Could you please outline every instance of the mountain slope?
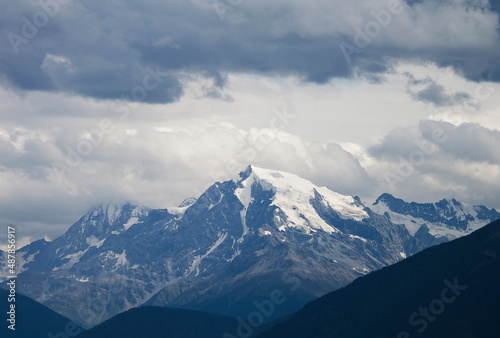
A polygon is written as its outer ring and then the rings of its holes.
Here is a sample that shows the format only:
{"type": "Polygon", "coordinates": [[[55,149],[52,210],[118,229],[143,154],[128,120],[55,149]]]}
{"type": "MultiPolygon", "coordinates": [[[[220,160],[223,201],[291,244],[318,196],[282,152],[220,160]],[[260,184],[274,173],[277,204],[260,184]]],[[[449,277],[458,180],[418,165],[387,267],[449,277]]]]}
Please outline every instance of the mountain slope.
{"type": "MultiPolygon", "coordinates": [[[[232,255],[222,256],[228,261],[222,265],[218,260],[213,273],[191,285],[182,293],[177,292],[184,284],[171,284],[150,299],[147,304],[176,306],[224,314],[238,315],[246,318],[256,308],[252,301],[265,301],[273,290],[280,289],[287,299],[287,305],[276,307],[268,320],[288,314],[307,302],[329,291],[345,285],[356,277],[402,259],[401,253],[411,249],[411,239],[403,227],[392,224],[384,217],[372,213],[357,199],[335,193],[325,188],[316,187],[310,182],[288,173],[249,167],[241,176],[239,181],[222,183],[223,193],[215,198],[220,204],[230,206],[219,216],[200,223],[203,229],[212,227],[214,221],[223,218],[232,220],[232,224],[228,224],[229,230],[237,224],[237,230],[212,253],[229,251],[232,255]]],[[[212,268],[211,261],[207,259],[196,267],[196,272],[202,274],[212,268]]],[[[201,203],[207,204],[203,196],[193,205],[194,209],[201,203]]],[[[184,217],[188,216],[189,208],[184,217]]]]}
{"type": "Polygon", "coordinates": [[[496,221],[469,235],[447,243],[427,249],[401,262],[358,279],[346,287],[328,294],[308,304],[289,320],[270,329],[259,336],[263,338],[274,337],[407,337],[421,336],[430,337],[496,337],[500,331],[500,323],[497,316],[500,311],[500,221],[496,221]]]}
{"type": "Polygon", "coordinates": [[[2,325],[0,325],[0,337],[7,337],[30,338],[35,337],[48,337],[51,332],[54,336],[59,333],[70,334],[74,336],[84,330],[70,321],[71,320],[62,316],[43,305],[27,297],[17,293],[15,299],[15,303],[8,303],[8,291],[0,289],[0,310],[2,314],[2,318],[11,317],[7,313],[10,309],[10,304],[15,304],[15,331],[8,329],[8,325],[12,325],[8,321],[2,320],[2,325]]]}
{"type": "Polygon", "coordinates": [[[143,307],[129,310],[114,317],[95,327],[88,331],[77,336],[77,338],[141,338],[145,337],[152,338],[162,338],[166,337],[173,338],[221,338],[227,332],[236,332],[238,324],[237,320],[233,318],[214,315],[201,312],[177,309],[173,309],[156,307],[143,307]]]}

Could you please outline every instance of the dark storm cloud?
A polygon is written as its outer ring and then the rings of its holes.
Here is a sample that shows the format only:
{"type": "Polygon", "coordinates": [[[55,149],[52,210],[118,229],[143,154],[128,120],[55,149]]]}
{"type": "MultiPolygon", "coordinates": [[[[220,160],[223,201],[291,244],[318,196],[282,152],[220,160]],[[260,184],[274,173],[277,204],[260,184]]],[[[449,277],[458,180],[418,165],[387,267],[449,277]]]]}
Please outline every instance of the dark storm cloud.
{"type": "Polygon", "coordinates": [[[428,77],[422,80],[417,80],[410,74],[405,74],[409,77],[407,88],[408,93],[412,96],[413,99],[426,103],[430,103],[437,107],[452,106],[458,104],[462,104],[473,99],[472,96],[467,93],[463,92],[447,93],[444,87],[436,83],[435,81],[428,77]]]}
{"type": "MultiPolygon", "coordinates": [[[[307,81],[323,84],[334,78],[363,74],[372,81],[380,82],[394,60],[422,58],[446,66],[452,65],[470,78],[480,80],[485,73],[491,74],[494,80],[499,80],[498,39],[495,25],[499,20],[479,1],[436,4],[430,1],[417,2],[402,6],[403,14],[390,16],[390,24],[380,23],[377,35],[366,29],[378,24],[374,12],[387,11],[390,1],[375,1],[367,8],[366,2],[317,1],[305,4],[299,1],[244,1],[238,5],[224,7],[227,11],[220,17],[210,1],[92,1],[43,0],[9,4],[9,8],[0,14],[0,70],[3,80],[20,89],[65,92],[102,99],[124,99],[156,103],[177,101],[183,94],[183,76],[195,73],[212,80],[215,88],[206,92],[208,96],[225,98],[219,91],[225,86],[225,74],[233,72],[256,73],[266,75],[295,75],[307,81]],[[159,66],[163,76],[157,86],[145,86],[146,68],[159,66]],[[483,22],[467,34],[461,34],[462,22],[483,22]],[[440,28],[438,22],[447,22],[456,36],[449,36],[446,27],[440,28]],[[367,44],[355,44],[360,33],[367,44]],[[342,45],[354,47],[347,52],[338,47],[342,45]],[[432,24],[424,24],[427,18],[432,24]]],[[[447,98],[436,84],[419,93],[421,99],[440,105],[460,97],[447,98]]]]}

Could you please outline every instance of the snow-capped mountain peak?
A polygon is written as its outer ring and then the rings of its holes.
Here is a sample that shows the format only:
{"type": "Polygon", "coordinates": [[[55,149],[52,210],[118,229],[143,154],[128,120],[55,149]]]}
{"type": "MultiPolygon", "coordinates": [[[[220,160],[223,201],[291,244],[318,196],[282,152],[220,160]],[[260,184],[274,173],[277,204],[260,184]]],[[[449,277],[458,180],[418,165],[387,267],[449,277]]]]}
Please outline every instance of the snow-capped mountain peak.
{"type": "Polygon", "coordinates": [[[87,212],[84,216],[88,220],[97,218],[101,220],[106,220],[110,224],[114,223],[121,217],[125,214],[129,214],[131,218],[132,217],[141,217],[148,213],[148,209],[132,203],[118,204],[102,204],[94,208],[87,212]]]}
{"type": "MultiPolygon", "coordinates": [[[[134,225],[138,223],[142,223],[147,216],[150,210],[135,204],[129,203],[119,205],[113,204],[103,204],[94,208],[89,211],[73,225],[70,228],[67,233],[62,236],[60,240],[64,240],[68,243],[71,243],[67,250],[82,250],[86,247],[94,246],[99,242],[101,246],[104,240],[110,236],[126,232],[134,225]]],[[[61,251],[66,252],[66,250],[61,251]]]]}
{"type": "MultiPolygon", "coordinates": [[[[241,316],[247,315],[252,300],[267,298],[272,290],[283,288],[283,277],[292,272],[303,280],[296,294],[287,295],[294,299],[295,308],[281,307],[280,317],[303,305],[308,300],[345,285],[355,278],[400,260],[431,245],[445,241],[432,236],[438,232],[460,231],[465,226],[468,230],[500,214],[483,206],[466,206],[455,200],[426,204],[407,203],[388,195],[381,197],[373,208],[366,208],[358,197],[345,196],[289,173],[249,166],[236,181],[216,182],[197,199],[189,199],[176,208],[148,209],[130,203],[102,205],[88,212],[70,227],[66,233],[51,242],[37,241],[17,251],[20,276],[19,291],[47,304],[75,320],[88,326],[95,325],[115,314],[143,304],[176,307],[185,307],[222,314],[241,316]],[[414,220],[419,228],[411,234],[400,224],[411,225],[414,220]],[[100,306],[87,306],[97,299],[106,301],[100,306]],[[69,308],[68,304],[82,304],[81,308],[69,308]]],[[[7,255],[0,253],[0,265],[6,266],[7,255]]]]}
{"type": "Polygon", "coordinates": [[[405,225],[409,233],[413,236],[418,232],[421,227],[425,226],[428,230],[430,234],[436,237],[443,237],[451,240],[466,235],[499,218],[500,214],[494,209],[489,209],[483,206],[469,204],[460,202],[455,199],[443,199],[438,202],[432,203],[408,203],[387,193],[383,193],[370,208],[375,212],[379,214],[388,214],[392,222],[405,225]]]}
{"type": "MultiPolygon", "coordinates": [[[[315,185],[310,181],[293,174],[281,171],[265,169],[253,166],[249,166],[245,171],[240,174],[241,180],[236,183],[238,187],[235,191],[235,194],[243,205],[244,209],[241,212],[243,220],[246,212],[253,200],[254,188],[258,184],[264,191],[272,191],[273,195],[271,205],[279,208],[287,217],[287,226],[300,227],[308,230],[312,229],[317,230],[321,229],[327,232],[332,232],[337,231],[334,227],[326,223],[320,215],[311,201],[319,198],[324,206],[330,208],[337,213],[340,218],[361,221],[369,216],[362,205],[351,196],[346,196],[330,190],[326,187],[319,187],[315,185]]],[[[279,228],[284,231],[284,225],[279,228]]]]}
{"type": "Polygon", "coordinates": [[[178,217],[182,217],[185,211],[197,201],[197,198],[192,197],[184,199],[178,207],[171,207],[167,208],[167,211],[172,214],[177,216],[178,217]]]}
{"type": "Polygon", "coordinates": [[[191,197],[184,199],[182,203],[177,207],[181,208],[188,207],[195,203],[197,200],[198,199],[194,197],[191,197]]]}

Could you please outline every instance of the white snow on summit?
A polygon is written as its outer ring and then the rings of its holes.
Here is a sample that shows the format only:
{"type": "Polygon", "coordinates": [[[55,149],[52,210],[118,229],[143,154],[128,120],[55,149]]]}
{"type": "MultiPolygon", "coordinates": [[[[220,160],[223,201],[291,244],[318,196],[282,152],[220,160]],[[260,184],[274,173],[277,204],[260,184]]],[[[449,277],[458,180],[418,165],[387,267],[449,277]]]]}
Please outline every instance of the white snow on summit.
{"type": "MultiPolygon", "coordinates": [[[[388,213],[389,216],[392,222],[396,224],[403,224],[413,237],[423,224],[427,226],[430,234],[436,237],[444,237],[451,240],[467,235],[487,224],[487,221],[477,219],[477,212],[474,207],[474,206],[467,203],[461,203],[461,206],[455,204],[452,200],[448,200],[449,203],[448,210],[452,211],[451,215],[457,215],[459,220],[465,220],[467,215],[473,216],[474,220],[468,221],[468,225],[466,230],[462,230],[451,228],[445,224],[437,222],[430,222],[420,218],[398,213],[391,210],[384,201],[380,201],[369,208],[374,212],[381,215],[388,213]]],[[[443,213],[441,216],[446,219],[450,219],[453,217],[446,217],[443,213]]]]}
{"type": "MultiPolygon", "coordinates": [[[[386,204],[386,203],[382,201],[369,207],[374,212],[381,215],[388,213],[392,222],[396,224],[403,224],[409,232],[411,236],[414,236],[421,226],[422,222],[415,220],[412,216],[400,214],[392,211],[386,204]]],[[[424,224],[426,222],[422,220],[424,224]]]]}
{"type": "Polygon", "coordinates": [[[235,194],[244,206],[243,210],[240,211],[241,218],[243,226],[243,232],[241,238],[237,242],[242,242],[244,237],[248,232],[248,228],[246,225],[246,214],[249,206],[252,201],[251,192],[251,187],[255,181],[255,176],[251,174],[249,178],[240,183],[244,186],[235,190],[235,194]]]}
{"type": "MultiPolygon", "coordinates": [[[[287,225],[293,227],[298,227],[303,228],[306,232],[315,231],[320,229],[327,232],[334,232],[339,231],[326,223],[318,214],[309,201],[315,197],[315,191],[324,197],[323,202],[332,208],[342,218],[360,221],[368,217],[362,206],[357,205],[353,197],[340,194],[332,191],[326,187],[318,187],[311,182],[294,174],[250,166],[251,173],[244,181],[240,181],[242,188],[237,189],[235,193],[243,205],[242,218],[245,217],[248,206],[251,202],[251,188],[254,182],[258,182],[264,190],[273,190],[275,194],[272,204],[280,208],[287,215],[287,225]]],[[[281,226],[279,230],[285,230],[281,226]]]]}

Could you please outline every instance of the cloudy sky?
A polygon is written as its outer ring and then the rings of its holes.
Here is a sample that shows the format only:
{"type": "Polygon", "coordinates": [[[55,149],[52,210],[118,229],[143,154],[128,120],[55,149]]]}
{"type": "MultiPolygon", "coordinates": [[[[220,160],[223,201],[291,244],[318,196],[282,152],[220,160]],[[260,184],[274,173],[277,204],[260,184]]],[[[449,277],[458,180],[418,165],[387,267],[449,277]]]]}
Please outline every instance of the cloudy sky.
{"type": "Polygon", "coordinates": [[[411,201],[430,202],[452,197],[463,201],[500,209],[500,74],[499,0],[398,1],[394,0],[273,0],[107,0],[25,0],[8,3],[0,13],[0,224],[15,224],[24,242],[47,236],[50,240],[61,234],[87,210],[99,203],[133,201],[149,207],[177,206],[184,198],[201,194],[211,183],[234,177],[249,164],[292,172],[344,194],[358,195],[369,204],[384,191],[411,201]]]}

